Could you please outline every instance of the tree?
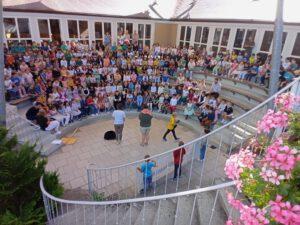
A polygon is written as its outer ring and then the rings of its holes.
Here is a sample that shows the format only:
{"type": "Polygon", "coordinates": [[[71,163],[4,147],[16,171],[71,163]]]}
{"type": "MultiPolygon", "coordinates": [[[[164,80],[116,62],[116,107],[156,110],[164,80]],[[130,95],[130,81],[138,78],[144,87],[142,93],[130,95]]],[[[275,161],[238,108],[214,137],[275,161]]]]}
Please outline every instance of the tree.
{"type": "Polygon", "coordinates": [[[28,143],[23,144],[19,144],[16,136],[10,137],[8,135],[8,131],[5,127],[0,127],[0,224],[11,224],[15,225],[22,224],[44,224],[45,220],[45,215],[43,206],[42,195],[39,186],[39,180],[44,175],[47,180],[47,186],[51,187],[50,192],[60,196],[63,191],[62,187],[58,181],[57,173],[49,173],[45,172],[46,160],[41,158],[39,154],[34,151],[35,146],[28,143]]]}

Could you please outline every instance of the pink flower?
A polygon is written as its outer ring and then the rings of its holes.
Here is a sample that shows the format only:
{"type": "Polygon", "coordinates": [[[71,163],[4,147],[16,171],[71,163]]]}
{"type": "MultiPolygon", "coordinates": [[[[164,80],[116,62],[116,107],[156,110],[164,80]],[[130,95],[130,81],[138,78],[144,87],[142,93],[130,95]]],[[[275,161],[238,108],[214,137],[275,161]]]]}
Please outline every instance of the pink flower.
{"type": "Polygon", "coordinates": [[[256,208],[254,204],[249,205],[251,206],[243,205],[243,206],[240,211],[241,217],[240,215],[240,220],[244,222],[242,223],[245,225],[262,225],[269,224],[269,220],[266,217],[266,210],[264,209],[256,208]]]}
{"type": "Polygon", "coordinates": [[[277,222],[281,224],[288,225],[299,225],[300,223],[300,205],[294,205],[294,206],[289,202],[283,202],[282,200],[282,196],[278,195],[277,196],[275,201],[270,201],[269,203],[271,207],[270,214],[271,217],[277,222]]]}
{"type": "Polygon", "coordinates": [[[261,132],[268,133],[269,133],[271,129],[276,128],[282,128],[287,126],[288,120],[288,115],[287,113],[282,111],[274,112],[274,111],[269,109],[262,119],[263,120],[258,121],[257,124],[258,133],[263,133],[261,132]]]}
{"type": "Polygon", "coordinates": [[[228,192],[227,195],[227,199],[229,204],[233,206],[234,208],[238,210],[241,209],[241,208],[243,204],[241,203],[242,202],[234,198],[233,194],[230,192],[228,192]]]}
{"type": "Polygon", "coordinates": [[[290,111],[292,110],[295,103],[299,101],[299,98],[298,98],[293,94],[289,92],[287,93],[283,93],[276,97],[275,101],[274,101],[276,106],[282,111],[290,111]]]}
{"type": "Polygon", "coordinates": [[[263,179],[268,182],[270,182],[274,184],[279,185],[281,180],[284,180],[285,178],[285,176],[283,175],[278,175],[277,172],[271,169],[266,169],[266,167],[262,167],[262,170],[260,174],[263,179]]]}
{"type": "MultiPolygon", "coordinates": [[[[266,217],[266,211],[267,210],[258,208],[253,204],[249,205],[251,206],[244,205],[241,201],[234,198],[232,194],[233,193],[227,193],[227,197],[229,204],[233,206],[234,209],[239,210],[240,214],[240,218],[239,219],[238,224],[249,225],[262,225],[269,224],[269,220],[266,217]]],[[[229,219],[226,223],[226,225],[233,225],[233,223],[231,219],[229,219]]]]}
{"type": "Polygon", "coordinates": [[[278,138],[275,142],[266,149],[266,153],[263,159],[264,165],[262,169],[261,175],[265,181],[268,181],[273,183],[277,185],[279,185],[280,181],[281,180],[289,178],[291,175],[291,173],[296,164],[297,160],[297,155],[298,151],[295,149],[291,149],[287,146],[283,145],[283,142],[281,138],[278,138]]]}
{"type": "Polygon", "coordinates": [[[242,149],[236,154],[231,155],[229,159],[226,161],[224,170],[227,177],[231,179],[236,181],[237,189],[238,187],[239,191],[242,186],[242,184],[240,180],[239,182],[240,175],[243,171],[243,168],[247,168],[252,169],[255,161],[256,154],[252,153],[248,148],[246,149],[242,149]]]}

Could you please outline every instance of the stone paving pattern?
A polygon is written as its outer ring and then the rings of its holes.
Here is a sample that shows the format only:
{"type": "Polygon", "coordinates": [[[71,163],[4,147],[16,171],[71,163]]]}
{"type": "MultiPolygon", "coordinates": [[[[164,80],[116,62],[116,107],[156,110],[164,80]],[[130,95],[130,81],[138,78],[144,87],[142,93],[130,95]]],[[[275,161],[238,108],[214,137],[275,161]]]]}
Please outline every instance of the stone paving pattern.
{"type": "MultiPolygon", "coordinates": [[[[93,124],[80,127],[78,132],[75,135],[77,142],[72,145],[65,145],[58,151],[48,157],[47,170],[52,171],[57,170],[60,176],[60,180],[66,189],[87,189],[87,176],[86,169],[89,164],[93,163],[100,167],[106,167],[115,166],[141,159],[142,159],[146,153],[152,155],[164,152],[179,145],[174,140],[171,132],[168,137],[168,142],[162,141],[162,134],[166,131],[167,121],[165,120],[154,118],[152,121],[152,127],[150,133],[150,138],[149,145],[145,147],[140,147],[140,142],[141,136],[139,128],[139,122],[137,118],[127,118],[125,124],[123,135],[123,140],[121,144],[117,145],[116,141],[106,141],[103,137],[105,132],[109,130],[113,130],[113,120],[100,120],[93,124]]],[[[181,125],[179,125],[176,129],[177,136],[181,138],[185,143],[198,137],[197,133],[190,129],[181,125]]]]}

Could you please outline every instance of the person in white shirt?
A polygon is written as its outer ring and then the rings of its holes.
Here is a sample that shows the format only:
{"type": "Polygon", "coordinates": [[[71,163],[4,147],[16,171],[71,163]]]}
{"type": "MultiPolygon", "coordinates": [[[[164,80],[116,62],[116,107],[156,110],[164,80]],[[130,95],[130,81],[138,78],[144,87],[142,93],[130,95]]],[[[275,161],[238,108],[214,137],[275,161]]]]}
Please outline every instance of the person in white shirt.
{"type": "Polygon", "coordinates": [[[61,67],[63,67],[67,68],[68,67],[68,63],[66,59],[65,60],[64,56],[60,62],[61,67]]]}
{"type": "Polygon", "coordinates": [[[215,80],[211,87],[211,93],[218,93],[219,94],[221,90],[221,83],[220,83],[218,78],[215,78],[215,80]]]}
{"type": "Polygon", "coordinates": [[[178,100],[175,94],[174,94],[170,101],[170,110],[172,114],[176,109],[177,104],[178,100]]]}
{"type": "Polygon", "coordinates": [[[117,143],[120,144],[122,139],[122,134],[124,126],[124,124],[126,116],[124,111],[122,110],[121,109],[121,104],[119,103],[116,108],[118,108],[117,109],[113,111],[112,117],[114,118],[114,126],[116,135],[117,143]]]}

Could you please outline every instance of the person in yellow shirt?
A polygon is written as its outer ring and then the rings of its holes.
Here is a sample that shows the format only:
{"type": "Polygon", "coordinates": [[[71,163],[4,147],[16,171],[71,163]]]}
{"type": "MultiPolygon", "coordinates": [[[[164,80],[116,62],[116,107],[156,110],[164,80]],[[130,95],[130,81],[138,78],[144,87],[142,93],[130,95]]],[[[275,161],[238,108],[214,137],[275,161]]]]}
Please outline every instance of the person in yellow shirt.
{"type": "Polygon", "coordinates": [[[166,137],[171,131],[175,140],[179,140],[180,139],[176,136],[175,129],[176,128],[179,121],[180,120],[176,120],[176,112],[173,112],[170,118],[169,122],[167,126],[167,130],[163,136],[163,140],[166,141],[167,141],[166,137]]]}

